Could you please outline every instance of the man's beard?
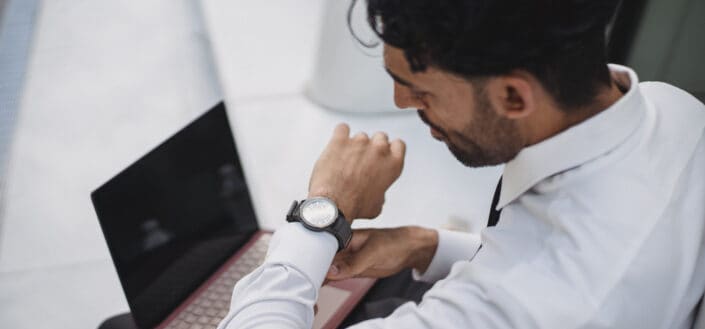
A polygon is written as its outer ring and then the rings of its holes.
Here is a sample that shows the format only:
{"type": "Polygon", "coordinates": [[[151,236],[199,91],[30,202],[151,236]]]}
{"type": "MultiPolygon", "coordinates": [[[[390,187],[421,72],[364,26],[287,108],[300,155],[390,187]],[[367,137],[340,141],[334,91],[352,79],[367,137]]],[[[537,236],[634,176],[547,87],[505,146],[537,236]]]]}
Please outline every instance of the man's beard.
{"type": "Polygon", "coordinates": [[[499,116],[491,106],[486,96],[482,93],[476,93],[475,98],[475,115],[471,123],[466,126],[460,133],[446,131],[429,121],[422,111],[418,111],[421,120],[440,133],[449,150],[460,162],[469,167],[479,167],[496,165],[508,162],[516,156],[523,147],[521,138],[515,123],[511,120],[499,116]]]}

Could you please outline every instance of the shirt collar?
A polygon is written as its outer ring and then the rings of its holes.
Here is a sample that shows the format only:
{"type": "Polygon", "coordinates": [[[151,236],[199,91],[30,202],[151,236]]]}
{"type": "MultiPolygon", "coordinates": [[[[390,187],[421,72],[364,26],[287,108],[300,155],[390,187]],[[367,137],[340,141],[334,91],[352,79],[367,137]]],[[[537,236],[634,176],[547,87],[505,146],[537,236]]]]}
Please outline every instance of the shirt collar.
{"type": "Polygon", "coordinates": [[[628,91],[616,102],[608,108],[580,123],[558,134],[536,144],[526,147],[519,152],[516,157],[507,163],[504,168],[500,198],[496,209],[501,209],[524,193],[542,180],[553,175],[578,166],[598,157],[615,148],[637,129],[644,116],[644,102],[638,86],[638,77],[634,71],[624,66],[610,64],[609,68],[613,79],[621,86],[628,87],[628,91]]]}

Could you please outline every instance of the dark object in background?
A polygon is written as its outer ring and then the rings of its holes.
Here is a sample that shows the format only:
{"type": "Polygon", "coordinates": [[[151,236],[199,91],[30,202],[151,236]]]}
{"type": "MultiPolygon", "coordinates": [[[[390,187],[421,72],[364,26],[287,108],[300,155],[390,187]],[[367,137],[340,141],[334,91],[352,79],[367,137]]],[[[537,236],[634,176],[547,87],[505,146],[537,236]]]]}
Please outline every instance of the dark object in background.
{"type": "Polygon", "coordinates": [[[644,8],[646,4],[646,0],[621,0],[614,19],[608,33],[608,58],[609,62],[619,64],[626,65],[628,55],[634,41],[634,37],[642,20],[644,8]]]}
{"type": "Polygon", "coordinates": [[[641,81],[663,81],[685,90],[705,102],[705,66],[703,60],[705,53],[705,2],[700,0],[624,0],[615,20],[609,47],[610,60],[632,67],[638,74],[641,81]]]}

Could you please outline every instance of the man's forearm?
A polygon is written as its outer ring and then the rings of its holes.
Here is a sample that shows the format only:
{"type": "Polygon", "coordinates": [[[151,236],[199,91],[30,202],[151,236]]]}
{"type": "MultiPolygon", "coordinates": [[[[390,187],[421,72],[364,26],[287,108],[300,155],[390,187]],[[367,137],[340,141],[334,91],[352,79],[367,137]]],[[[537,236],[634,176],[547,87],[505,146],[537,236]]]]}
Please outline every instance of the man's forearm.
{"type": "Polygon", "coordinates": [[[419,272],[424,273],[428,268],[436,252],[438,244],[438,233],[435,229],[431,229],[415,226],[409,226],[405,228],[408,230],[408,234],[413,244],[413,251],[409,266],[419,272]]]}

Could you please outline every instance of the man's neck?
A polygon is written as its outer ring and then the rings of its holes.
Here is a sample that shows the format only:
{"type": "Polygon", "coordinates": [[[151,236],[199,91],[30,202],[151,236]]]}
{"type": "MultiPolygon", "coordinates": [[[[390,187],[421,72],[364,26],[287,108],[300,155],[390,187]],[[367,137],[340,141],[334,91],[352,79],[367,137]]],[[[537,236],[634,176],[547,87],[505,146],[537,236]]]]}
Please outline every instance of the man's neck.
{"type": "Polygon", "coordinates": [[[553,114],[541,116],[542,122],[537,122],[535,126],[537,128],[533,132],[533,138],[530,138],[527,146],[535,144],[556,135],[569,128],[582,122],[607,109],[619,100],[623,95],[617,84],[613,81],[609,88],[602,88],[591,104],[585,107],[568,111],[561,110],[557,107],[550,108],[545,112],[553,114]]]}
{"type": "Polygon", "coordinates": [[[566,116],[566,121],[567,126],[563,129],[566,129],[574,125],[586,120],[595,115],[609,108],[621,98],[623,94],[618,85],[613,80],[609,88],[603,88],[595,98],[595,101],[590,105],[582,109],[575,111],[574,115],[570,115],[566,116]]]}

